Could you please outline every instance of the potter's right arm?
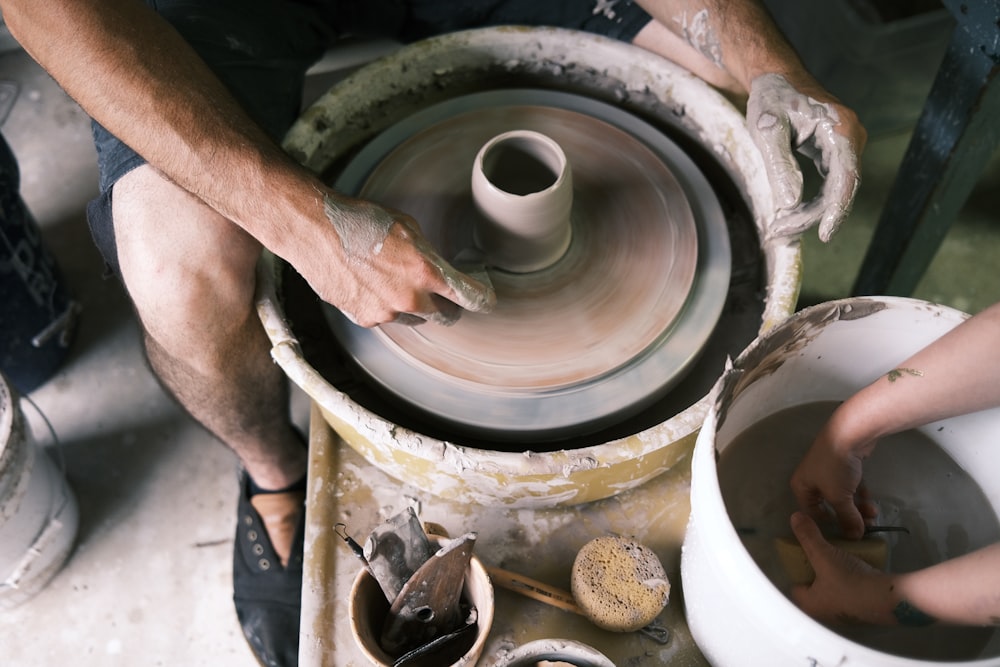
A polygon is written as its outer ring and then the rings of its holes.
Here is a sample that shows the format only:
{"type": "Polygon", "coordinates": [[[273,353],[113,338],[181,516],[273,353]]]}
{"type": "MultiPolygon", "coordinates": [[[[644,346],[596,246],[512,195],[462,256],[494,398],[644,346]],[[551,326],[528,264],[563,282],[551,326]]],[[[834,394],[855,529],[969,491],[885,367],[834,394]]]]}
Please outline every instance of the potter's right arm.
{"type": "Polygon", "coordinates": [[[794,600],[807,613],[823,622],[918,626],[936,622],[961,625],[1000,625],[1000,544],[995,544],[918,571],[907,573],[888,573],[875,570],[859,559],[824,540],[816,524],[801,512],[792,517],[792,527],[817,575],[810,585],[796,587],[792,593],[794,600]]]}
{"type": "Polygon", "coordinates": [[[879,438],[935,421],[1000,405],[1000,304],[996,304],[964,322],[852,396],[840,405],[823,427],[792,477],[791,485],[800,506],[818,519],[822,516],[824,501],[834,510],[847,536],[860,538],[864,522],[854,499],[861,479],[862,463],[872,452],[879,438]]]}
{"type": "Polygon", "coordinates": [[[361,324],[373,325],[410,312],[433,317],[442,310],[441,297],[468,308],[488,306],[492,295],[483,286],[457,273],[426,246],[413,220],[365,202],[338,195],[292,161],[247,116],[216,77],[171,26],[139,0],[0,0],[4,20],[17,40],[92,117],[135,150],[164,175],[249,232],[268,249],[292,263],[323,299],[341,308],[361,324]],[[353,231],[364,236],[363,243],[345,236],[353,231]]]}

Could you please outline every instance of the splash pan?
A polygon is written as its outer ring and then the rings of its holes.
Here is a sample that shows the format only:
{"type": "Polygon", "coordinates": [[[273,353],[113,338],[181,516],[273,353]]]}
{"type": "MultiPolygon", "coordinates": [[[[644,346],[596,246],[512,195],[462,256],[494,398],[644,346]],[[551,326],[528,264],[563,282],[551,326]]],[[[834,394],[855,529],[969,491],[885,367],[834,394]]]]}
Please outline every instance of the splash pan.
{"type": "Polygon", "coordinates": [[[476,215],[469,178],[477,150],[493,136],[516,129],[534,130],[554,139],[565,152],[574,172],[573,241],[565,257],[545,270],[517,274],[499,270],[489,271],[499,299],[496,310],[488,315],[466,313],[454,327],[387,325],[371,330],[358,327],[330,306],[324,312],[338,339],[371,378],[398,401],[448,423],[456,432],[497,441],[563,440],[623,419],[648,405],[677,382],[696,359],[716,323],[729,289],[730,244],[720,205],[705,177],[676,144],[650,125],[615,107],[583,96],[555,91],[513,89],[465,95],[431,106],[383,132],[352,160],[336,183],[337,188],[407,212],[421,223],[425,235],[445,258],[473,245],[472,223],[476,215]]]}
{"type": "MultiPolygon", "coordinates": [[[[332,88],[302,115],[283,143],[289,154],[333,184],[359,165],[351,188],[362,189],[386,156],[437,123],[469,113],[489,112],[481,107],[453,109],[445,118],[405,125],[436,105],[495,91],[528,90],[566,93],[598,103],[583,109],[529,99],[507,100],[504,105],[544,107],[581,114],[636,138],[676,180],[687,199],[696,233],[694,274],[686,288],[682,272],[672,276],[680,286],[654,318],[658,325],[635,339],[629,352],[575,379],[577,384],[601,385],[623,369],[631,370],[679,340],[682,327],[698,322],[712,332],[706,341],[700,336],[670,361],[666,379],[636,381],[657,398],[629,417],[638,399],[632,398],[601,416],[597,431],[589,416],[573,406],[571,419],[555,425],[542,423],[498,442],[508,428],[487,423],[484,437],[467,436],[462,416],[417,418],[414,411],[437,412],[400,403],[389,389],[381,389],[378,396],[351,372],[352,354],[336,358],[347,345],[333,338],[329,311],[316,314],[327,339],[313,340],[304,332],[302,314],[290,311],[288,267],[272,255],[263,256],[258,279],[258,311],[272,344],[272,355],[293,382],[311,397],[333,429],[369,463],[425,492],[461,502],[512,507],[549,507],[590,502],[639,486],[687,458],[708,408],[707,393],[721,373],[727,357],[735,357],[754,338],[794,311],[800,278],[799,246],[796,239],[770,239],[765,232],[774,206],[761,158],[746,129],[744,116],[700,79],[657,56],[627,44],[587,34],[559,29],[490,28],[447,35],[414,44],[369,65],[332,88]],[[709,183],[713,197],[694,194],[687,167],[671,159],[663,143],[637,135],[643,122],[670,136],[709,183]],[[717,296],[704,306],[701,290],[712,283],[713,243],[729,245],[728,289],[719,315],[717,296]],[[703,200],[720,204],[725,229],[721,233],[698,208],[703,200]],[[642,121],[625,127],[595,109],[607,106],[642,121]],[[551,440],[551,430],[579,427],[590,433],[551,440]],[[366,150],[377,154],[361,167],[366,150]]],[[[479,415],[470,421],[479,430],[488,419],[479,415]]],[[[653,361],[650,372],[663,373],[664,364],[653,361]]],[[[658,254],[671,255],[661,238],[658,254]]],[[[555,393],[571,394],[557,380],[555,393]]]]}

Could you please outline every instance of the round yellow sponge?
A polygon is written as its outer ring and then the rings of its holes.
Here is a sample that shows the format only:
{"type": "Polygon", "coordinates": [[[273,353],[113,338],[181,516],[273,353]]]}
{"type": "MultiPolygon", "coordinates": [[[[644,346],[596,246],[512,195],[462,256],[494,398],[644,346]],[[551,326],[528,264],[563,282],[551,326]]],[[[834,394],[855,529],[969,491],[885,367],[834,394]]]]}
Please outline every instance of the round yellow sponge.
{"type": "Polygon", "coordinates": [[[579,606],[596,625],[608,630],[623,632],[638,630],[653,621],[667,604],[669,598],[670,584],[662,564],[650,549],[633,540],[619,536],[598,537],[585,545],[576,556],[571,575],[571,587],[573,596],[579,606]]]}

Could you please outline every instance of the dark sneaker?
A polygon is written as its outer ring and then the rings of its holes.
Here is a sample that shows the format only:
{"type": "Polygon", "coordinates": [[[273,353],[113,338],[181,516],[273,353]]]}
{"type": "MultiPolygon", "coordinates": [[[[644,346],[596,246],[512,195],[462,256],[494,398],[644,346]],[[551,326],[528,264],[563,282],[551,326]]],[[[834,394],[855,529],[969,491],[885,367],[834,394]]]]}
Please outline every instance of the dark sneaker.
{"type": "Polygon", "coordinates": [[[295,667],[298,663],[302,576],[304,517],[304,492],[269,494],[267,499],[264,519],[251,501],[249,490],[249,478],[245,472],[241,476],[233,570],[234,604],[245,636],[260,664],[266,667],[295,667]],[[283,566],[269,536],[269,526],[279,541],[291,534],[291,546],[287,564],[283,566]],[[276,509],[283,501],[287,508],[284,514],[276,509]],[[294,531],[288,531],[289,519],[295,522],[294,531]]]}

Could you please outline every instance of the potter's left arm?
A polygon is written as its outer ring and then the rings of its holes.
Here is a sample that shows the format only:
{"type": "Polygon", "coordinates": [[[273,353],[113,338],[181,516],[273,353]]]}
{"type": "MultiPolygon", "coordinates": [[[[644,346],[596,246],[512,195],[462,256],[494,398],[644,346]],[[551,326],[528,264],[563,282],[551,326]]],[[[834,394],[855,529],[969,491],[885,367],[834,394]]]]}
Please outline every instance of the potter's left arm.
{"type": "Polygon", "coordinates": [[[807,70],[759,0],[639,0],[655,21],[636,37],[635,43],[679,62],[732,97],[746,98],[748,131],[762,153],[775,200],[775,216],[767,232],[773,236],[798,234],[818,223],[820,238],[828,241],[849,212],[860,180],[859,158],[868,137],[856,114],[823,88],[807,70]],[[811,159],[824,180],[820,192],[811,200],[803,202],[803,176],[792,149],[811,159]]]}
{"type": "Polygon", "coordinates": [[[819,620],[834,623],[858,623],[917,626],[938,622],[959,625],[1000,625],[1000,544],[994,544],[924,569],[909,573],[886,573],[872,568],[859,559],[825,541],[815,523],[803,512],[792,517],[792,527],[817,575],[812,585],[795,587],[792,597],[804,611],[819,620]]]}

